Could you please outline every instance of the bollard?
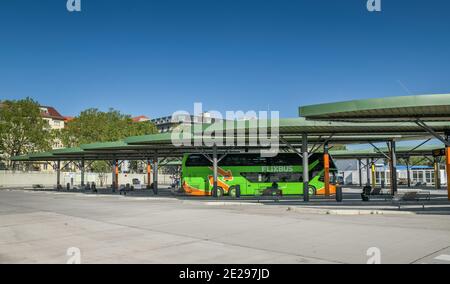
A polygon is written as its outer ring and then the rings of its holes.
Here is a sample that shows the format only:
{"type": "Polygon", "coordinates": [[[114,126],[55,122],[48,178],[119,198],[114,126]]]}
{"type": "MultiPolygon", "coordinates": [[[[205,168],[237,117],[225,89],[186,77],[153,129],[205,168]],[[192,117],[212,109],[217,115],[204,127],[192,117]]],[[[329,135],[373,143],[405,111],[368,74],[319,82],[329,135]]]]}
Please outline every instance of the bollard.
{"type": "Polygon", "coordinates": [[[342,186],[338,185],[336,185],[336,201],[338,202],[342,202],[343,198],[342,190],[342,186]]]}
{"type": "Polygon", "coordinates": [[[240,198],[241,194],[240,187],[240,185],[236,185],[236,198],[240,198]]]}

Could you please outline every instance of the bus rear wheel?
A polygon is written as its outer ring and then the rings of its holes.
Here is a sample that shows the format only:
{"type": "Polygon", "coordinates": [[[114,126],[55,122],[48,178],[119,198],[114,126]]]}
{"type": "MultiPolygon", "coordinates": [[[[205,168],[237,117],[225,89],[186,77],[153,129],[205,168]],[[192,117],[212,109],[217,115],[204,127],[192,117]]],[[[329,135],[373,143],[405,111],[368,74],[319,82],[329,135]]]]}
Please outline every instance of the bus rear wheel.
{"type": "Polygon", "coordinates": [[[235,186],[231,186],[229,189],[228,194],[230,197],[236,198],[237,194],[236,192],[236,188],[235,186]]]}

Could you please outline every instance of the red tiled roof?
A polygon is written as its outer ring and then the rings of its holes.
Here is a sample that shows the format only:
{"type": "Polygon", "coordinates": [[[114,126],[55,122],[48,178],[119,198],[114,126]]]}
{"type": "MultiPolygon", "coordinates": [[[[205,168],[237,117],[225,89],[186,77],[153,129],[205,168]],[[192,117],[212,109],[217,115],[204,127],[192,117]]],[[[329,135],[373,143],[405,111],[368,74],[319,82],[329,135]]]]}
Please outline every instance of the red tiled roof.
{"type": "Polygon", "coordinates": [[[39,107],[47,109],[47,112],[43,112],[42,110],[41,114],[43,117],[55,119],[60,120],[65,120],[65,119],[54,107],[46,106],[41,106],[39,107]]]}
{"type": "Polygon", "coordinates": [[[74,117],[70,116],[64,116],[64,121],[67,122],[74,120],[74,117]]]}
{"type": "Polygon", "coordinates": [[[143,115],[135,117],[132,118],[133,122],[137,122],[146,121],[150,120],[147,116],[143,115]]]}

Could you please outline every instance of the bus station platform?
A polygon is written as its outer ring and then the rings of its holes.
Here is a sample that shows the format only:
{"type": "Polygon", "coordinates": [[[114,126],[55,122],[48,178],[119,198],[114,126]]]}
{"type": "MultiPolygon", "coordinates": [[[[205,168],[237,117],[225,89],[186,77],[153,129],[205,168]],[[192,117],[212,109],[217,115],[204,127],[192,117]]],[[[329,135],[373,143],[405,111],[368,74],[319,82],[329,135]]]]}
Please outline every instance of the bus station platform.
{"type": "Polygon", "coordinates": [[[118,197],[138,201],[171,201],[192,204],[200,204],[220,208],[259,206],[279,207],[284,210],[307,214],[344,215],[374,215],[419,214],[431,214],[450,215],[450,203],[447,199],[446,190],[411,189],[405,188],[399,189],[399,196],[412,192],[417,193],[415,200],[392,199],[388,192],[384,194],[371,197],[368,202],[361,201],[361,193],[359,189],[351,188],[343,188],[343,202],[337,202],[333,199],[328,197],[311,197],[308,203],[303,202],[300,195],[296,196],[243,196],[239,198],[224,196],[220,198],[212,198],[209,196],[195,197],[180,193],[169,187],[161,186],[157,196],[152,190],[135,190],[127,192],[126,194],[114,191],[110,188],[99,188],[96,193],[89,190],[73,189],[75,190],[59,190],[55,188],[6,188],[0,189],[6,191],[16,191],[33,192],[53,195],[57,196],[114,197],[118,197]]]}
{"type": "MultiPolygon", "coordinates": [[[[174,133],[163,133],[125,138],[120,141],[102,142],[14,157],[13,161],[23,163],[33,163],[42,162],[51,164],[57,172],[56,188],[61,189],[61,167],[71,162],[82,172],[81,187],[85,184],[84,173],[91,163],[98,160],[109,161],[111,165],[112,181],[111,187],[119,191],[119,167],[124,160],[147,161],[147,181],[158,192],[158,170],[166,163],[175,161],[182,162],[182,172],[194,168],[201,169],[182,176],[181,186],[192,195],[210,195],[211,199],[219,195],[232,195],[239,184],[247,195],[257,195],[262,178],[276,179],[281,177],[273,169],[280,169],[276,159],[270,160],[275,166],[268,167],[260,164],[252,158],[238,164],[241,169],[236,175],[229,169],[220,167],[220,163],[229,160],[231,166],[234,160],[230,156],[239,154],[246,157],[269,150],[265,140],[251,136],[262,130],[275,130],[274,145],[282,155],[289,155],[287,167],[281,169],[292,169],[293,173],[287,182],[280,181],[282,187],[294,196],[298,192],[305,203],[318,198],[314,195],[319,191],[332,200],[334,191],[330,175],[333,170],[333,154],[331,150],[334,145],[361,144],[370,144],[376,150],[372,153],[353,153],[351,157],[366,159],[367,180],[366,187],[375,188],[373,170],[374,158],[383,158],[389,162],[389,194],[393,200],[398,197],[399,190],[397,172],[397,160],[401,157],[408,157],[416,153],[421,154],[420,148],[427,140],[436,139],[442,143],[442,147],[426,150],[438,161],[444,158],[447,172],[447,199],[450,199],[450,94],[427,95],[393,97],[342,102],[305,106],[299,108],[300,117],[281,119],[274,121],[265,120],[228,123],[221,122],[190,129],[184,132],[175,132],[175,140],[181,144],[174,143],[174,133]],[[397,146],[397,142],[423,140],[418,146],[406,151],[400,151],[397,146]],[[185,163],[185,158],[196,155],[202,159],[201,165],[194,166],[195,160],[191,167],[185,163]],[[247,172],[251,165],[260,168],[259,172],[247,172]],[[386,143],[386,148],[377,147],[375,143],[386,143]],[[254,139],[256,143],[246,143],[254,139]],[[319,169],[313,170],[319,163],[319,169]]],[[[349,153],[341,153],[343,158],[349,153]]]]}

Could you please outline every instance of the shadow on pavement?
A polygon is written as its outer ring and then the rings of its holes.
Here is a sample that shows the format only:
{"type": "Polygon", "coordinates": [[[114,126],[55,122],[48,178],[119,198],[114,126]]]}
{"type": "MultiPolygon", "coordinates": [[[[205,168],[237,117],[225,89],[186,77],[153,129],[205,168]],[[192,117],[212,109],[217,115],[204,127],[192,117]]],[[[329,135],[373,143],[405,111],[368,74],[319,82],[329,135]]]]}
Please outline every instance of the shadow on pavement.
{"type": "MultiPolygon", "coordinates": [[[[231,205],[238,204],[258,203],[268,206],[293,206],[299,208],[317,208],[335,210],[372,210],[395,211],[404,211],[411,212],[415,214],[440,215],[450,215],[450,203],[447,199],[447,195],[441,194],[434,194],[430,196],[429,200],[407,201],[393,201],[390,195],[384,195],[374,196],[367,202],[362,201],[360,193],[353,192],[349,193],[343,193],[343,202],[337,202],[333,197],[317,196],[311,197],[310,202],[303,202],[303,195],[277,196],[245,196],[238,198],[224,196],[219,198],[210,196],[188,196],[167,187],[163,187],[158,190],[158,194],[156,194],[150,189],[129,190],[120,192],[117,190],[114,191],[110,188],[98,188],[96,193],[91,190],[76,189],[68,190],[66,189],[58,190],[54,188],[25,188],[25,190],[40,192],[75,193],[79,193],[89,195],[123,195],[131,198],[134,197],[161,197],[182,200],[210,202],[227,203],[231,205]]],[[[24,188],[7,188],[10,189],[20,189],[24,190],[24,188]]]]}

